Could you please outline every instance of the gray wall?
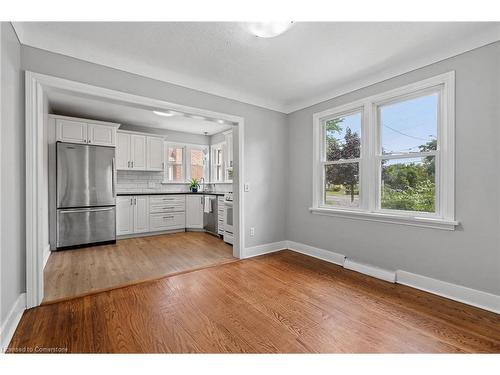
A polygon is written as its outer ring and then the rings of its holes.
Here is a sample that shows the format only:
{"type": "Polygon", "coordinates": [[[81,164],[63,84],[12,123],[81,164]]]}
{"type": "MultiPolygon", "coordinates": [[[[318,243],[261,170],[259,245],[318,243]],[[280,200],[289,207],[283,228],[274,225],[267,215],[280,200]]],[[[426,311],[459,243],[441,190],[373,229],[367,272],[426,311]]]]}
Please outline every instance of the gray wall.
{"type": "Polygon", "coordinates": [[[383,82],[336,98],[290,114],[288,118],[289,132],[289,168],[288,183],[289,189],[287,219],[287,239],[337,252],[367,263],[394,270],[400,269],[480,290],[500,295],[500,179],[499,166],[500,43],[495,43],[383,82]],[[307,210],[312,204],[312,117],[314,113],[452,70],[456,70],[456,218],[461,224],[455,232],[314,215],[307,210]]]}
{"type": "Polygon", "coordinates": [[[181,104],[244,117],[245,121],[245,179],[250,183],[251,189],[245,196],[245,235],[246,247],[285,240],[285,197],[280,190],[287,175],[283,167],[287,155],[286,136],[286,115],[273,111],[155,80],[95,64],[30,47],[22,46],[22,64],[23,69],[103,87],[181,104]],[[255,236],[250,238],[249,227],[255,227],[255,236]]]}
{"type": "Polygon", "coordinates": [[[0,323],[4,322],[8,313],[21,293],[25,292],[25,198],[24,111],[24,80],[22,72],[20,59],[21,55],[19,42],[10,23],[2,22],[1,27],[1,155],[1,199],[0,203],[1,211],[1,246],[0,250],[1,262],[1,290],[0,323]]]}

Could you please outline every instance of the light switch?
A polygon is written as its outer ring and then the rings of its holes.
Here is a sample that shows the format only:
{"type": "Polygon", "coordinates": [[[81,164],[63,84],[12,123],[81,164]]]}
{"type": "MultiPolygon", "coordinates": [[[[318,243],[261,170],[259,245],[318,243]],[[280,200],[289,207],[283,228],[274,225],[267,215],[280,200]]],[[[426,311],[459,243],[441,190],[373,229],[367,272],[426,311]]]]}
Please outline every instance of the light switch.
{"type": "Polygon", "coordinates": [[[249,192],[249,190],[250,188],[248,183],[245,183],[244,186],[244,192],[249,192]]]}

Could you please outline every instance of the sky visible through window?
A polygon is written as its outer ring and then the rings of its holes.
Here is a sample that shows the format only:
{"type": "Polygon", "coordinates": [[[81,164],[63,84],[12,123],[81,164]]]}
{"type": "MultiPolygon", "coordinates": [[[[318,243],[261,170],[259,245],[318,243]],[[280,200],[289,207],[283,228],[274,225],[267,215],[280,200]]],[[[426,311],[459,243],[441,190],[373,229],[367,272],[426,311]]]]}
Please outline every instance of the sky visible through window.
{"type": "Polygon", "coordinates": [[[345,144],[345,139],[346,129],[349,128],[351,129],[352,133],[357,133],[361,138],[361,113],[353,113],[355,114],[348,115],[344,117],[339,117],[343,120],[339,124],[340,127],[339,131],[332,132],[328,132],[328,136],[336,139],[339,144],[345,144]]]}
{"type": "Polygon", "coordinates": [[[405,101],[380,107],[380,118],[382,130],[382,149],[384,154],[395,153],[420,152],[419,146],[423,145],[437,138],[438,97],[437,93],[428,95],[405,101]]]}

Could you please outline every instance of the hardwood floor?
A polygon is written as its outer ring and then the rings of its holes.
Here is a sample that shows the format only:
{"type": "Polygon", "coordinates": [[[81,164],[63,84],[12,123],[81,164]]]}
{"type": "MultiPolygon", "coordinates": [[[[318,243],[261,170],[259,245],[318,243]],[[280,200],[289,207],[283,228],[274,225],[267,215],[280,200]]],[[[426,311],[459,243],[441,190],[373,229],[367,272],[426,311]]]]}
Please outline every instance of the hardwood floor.
{"type": "Polygon", "coordinates": [[[44,303],[61,300],[153,279],[157,279],[164,276],[237,260],[232,255],[232,247],[216,237],[203,232],[184,232],[180,233],[120,240],[114,245],[98,246],[66,251],[52,252],[45,268],[44,275],[44,303]]]}
{"type": "Polygon", "coordinates": [[[443,352],[450,353],[473,352],[500,352],[500,315],[492,313],[407,287],[378,280],[323,261],[289,251],[281,252],[231,263],[50,305],[43,306],[26,311],[10,345],[11,349],[27,347],[58,348],[72,352],[118,352],[122,353],[153,352],[181,353],[190,352],[216,353],[223,352],[273,353],[330,352],[364,353],[379,352],[443,352]]]}

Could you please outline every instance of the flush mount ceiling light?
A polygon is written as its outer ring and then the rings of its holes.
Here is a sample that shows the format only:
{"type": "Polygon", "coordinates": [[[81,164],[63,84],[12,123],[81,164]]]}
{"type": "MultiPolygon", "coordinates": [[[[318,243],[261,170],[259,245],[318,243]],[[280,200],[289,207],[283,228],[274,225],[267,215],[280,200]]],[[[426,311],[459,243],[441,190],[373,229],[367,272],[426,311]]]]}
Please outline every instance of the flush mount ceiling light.
{"type": "Polygon", "coordinates": [[[166,117],[170,117],[175,115],[176,114],[170,111],[158,111],[154,110],[153,113],[157,115],[166,117]]]}
{"type": "Polygon", "coordinates": [[[191,114],[188,116],[193,119],[202,120],[207,120],[207,118],[203,116],[191,114]]]}
{"type": "Polygon", "coordinates": [[[246,23],[245,26],[248,31],[254,35],[258,37],[265,38],[272,38],[277,36],[285,32],[292,27],[294,23],[290,21],[283,22],[254,22],[246,23]]]}

